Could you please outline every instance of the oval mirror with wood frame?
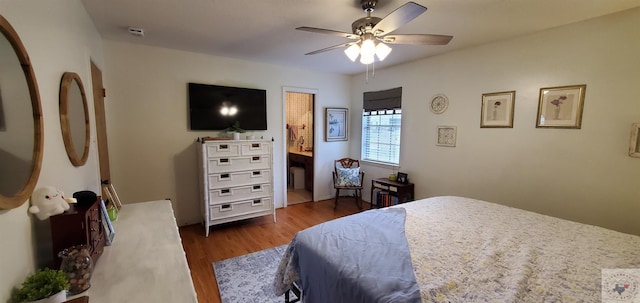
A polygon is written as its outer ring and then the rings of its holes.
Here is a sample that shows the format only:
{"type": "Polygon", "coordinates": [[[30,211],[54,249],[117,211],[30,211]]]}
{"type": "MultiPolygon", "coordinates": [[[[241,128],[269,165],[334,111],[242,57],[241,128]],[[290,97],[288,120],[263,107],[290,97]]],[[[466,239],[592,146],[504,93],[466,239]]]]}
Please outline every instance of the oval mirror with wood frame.
{"type": "Polygon", "coordinates": [[[60,119],[64,143],[67,154],[72,164],[77,167],[85,164],[88,158],[89,153],[90,131],[89,117],[87,100],[82,82],[78,74],[71,72],[67,72],[63,74],[60,86],[59,107],[60,105],[60,119]]]}
{"type": "Polygon", "coordinates": [[[0,168],[0,209],[11,209],[21,206],[32,193],[38,179],[41,167],[43,144],[43,127],[41,103],[34,71],[25,48],[16,32],[6,19],[0,15],[0,78],[0,168]]]}

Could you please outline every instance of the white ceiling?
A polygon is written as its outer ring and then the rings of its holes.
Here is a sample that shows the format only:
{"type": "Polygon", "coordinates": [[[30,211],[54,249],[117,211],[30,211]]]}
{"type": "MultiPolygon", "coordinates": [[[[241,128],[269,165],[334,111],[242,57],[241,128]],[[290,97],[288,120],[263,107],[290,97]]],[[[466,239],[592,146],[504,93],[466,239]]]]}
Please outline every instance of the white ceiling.
{"type": "MultiPolygon", "coordinates": [[[[350,41],[344,38],[294,30],[300,26],[318,27],[351,33],[351,22],[366,15],[360,7],[360,0],[131,0],[81,0],[104,39],[129,42],[301,68],[329,73],[353,74],[366,71],[366,67],[358,62],[352,63],[340,49],[309,56],[303,55],[308,52],[350,41]],[[127,30],[131,26],[145,29],[144,37],[131,36],[127,30]]],[[[506,39],[627,9],[640,6],[640,0],[417,0],[416,2],[428,8],[427,12],[397,30],[394,34],[438,34],[455,36],[447,46],[392,45],[393,51],[383,63],[376,62],[376,69],[488,42],[506,39]]],[[[380,0],[372,15],[381,18],[408,1],[402,0],[380,0]]]]}

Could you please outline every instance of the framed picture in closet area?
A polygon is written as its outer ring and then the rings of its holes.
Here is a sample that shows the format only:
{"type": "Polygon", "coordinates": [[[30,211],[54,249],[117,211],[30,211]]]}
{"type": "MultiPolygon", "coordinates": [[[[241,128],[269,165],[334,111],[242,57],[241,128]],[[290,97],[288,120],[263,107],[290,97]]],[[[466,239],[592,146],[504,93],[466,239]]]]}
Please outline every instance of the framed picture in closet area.
{"type": "Polygon", "coordinates": [[[348,141],[348,108],[326,108],[325,115],[325,141],[329,142],[334,141],[348,141]]]}

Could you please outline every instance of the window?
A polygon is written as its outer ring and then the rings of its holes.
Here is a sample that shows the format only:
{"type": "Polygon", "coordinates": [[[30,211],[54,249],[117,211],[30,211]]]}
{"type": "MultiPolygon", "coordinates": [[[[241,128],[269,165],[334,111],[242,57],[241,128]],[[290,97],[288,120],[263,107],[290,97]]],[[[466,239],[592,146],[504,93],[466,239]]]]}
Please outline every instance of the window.
{"type": "Polygon", "coordinates": [[[395,109],[393,110],[387,110],[363,112],[362,127],[362,153],[361,158],[364,160],[399,165],[400,142],[401,126],[401,109],[395,109]]]}
{"type": "Polygon", "coordinates": [[[402,87],[388,90],[364,93],[362,125],[362,138],[361,159],[367,161],[375,162],[394,165],[399,165],[401,122],[401,101],[402,87]]]}

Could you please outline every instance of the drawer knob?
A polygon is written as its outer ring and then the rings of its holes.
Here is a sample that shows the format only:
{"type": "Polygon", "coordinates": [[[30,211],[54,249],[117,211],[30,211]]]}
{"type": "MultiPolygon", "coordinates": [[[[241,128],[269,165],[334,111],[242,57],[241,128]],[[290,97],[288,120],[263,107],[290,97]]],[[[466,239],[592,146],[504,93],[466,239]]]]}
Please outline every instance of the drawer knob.
{"type": "Polygon", "coordinates": [[[221,192],[223,194],[229,194],[230,193],[230,189],[222,189],[221,192]]]}
{"type": "Polygon", "coordinates": [[[258,143],[253,143],[252,146],[252,148],[259,148],[260,146],[260,144],[258,143]]]}
{"type": "Polygon", "coordinates": [[[260,190],[261,189],[261,185],[254,185],[253,188],[255,190],[260,190]]]}
{"type": "Polygon", "coordinates": [[[252,174],[253,176],[257,176],[261,175],[261,171],[253,171],[252,174]]]}
{"type": "Polygon", "coordinates": [[[252,160],[255,161],[259,161],[260,159],[260,157],[259,156],[256,156],[252,157],[252,160]]]}
{"type": "Polygon", "coordinates": [[[227,158],[221,158],[220,161],[220,163],[228,163],[231,161],[227,158]]]}
{"type": "Polygon", "coordinates": [[[222,150],[223,149],[229,149],[229,146],[227,144],[223,144],[218,147],[222,150]]]}
{"type": "Polygon", "coordinates": [[[223,179],[227,179],[230,178],[230,174],[223,174],[219,176],[221,177],[219,178],[223,179]]]}

